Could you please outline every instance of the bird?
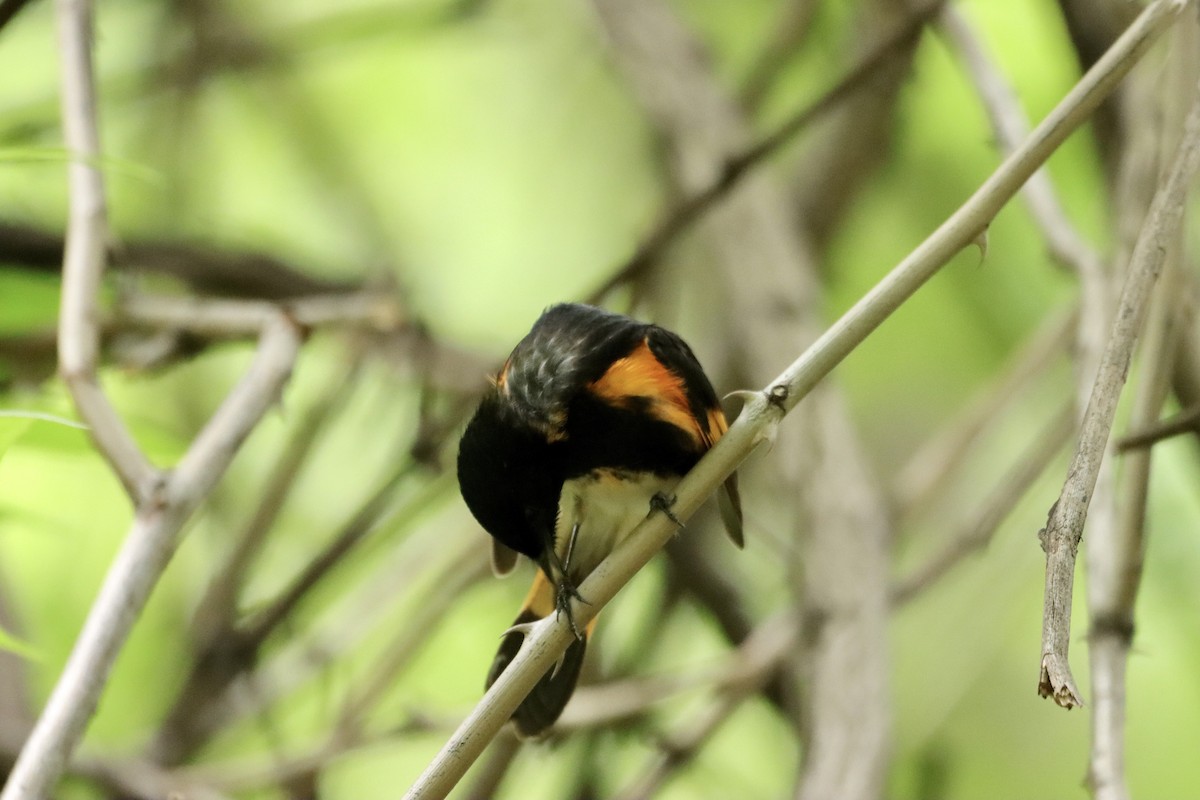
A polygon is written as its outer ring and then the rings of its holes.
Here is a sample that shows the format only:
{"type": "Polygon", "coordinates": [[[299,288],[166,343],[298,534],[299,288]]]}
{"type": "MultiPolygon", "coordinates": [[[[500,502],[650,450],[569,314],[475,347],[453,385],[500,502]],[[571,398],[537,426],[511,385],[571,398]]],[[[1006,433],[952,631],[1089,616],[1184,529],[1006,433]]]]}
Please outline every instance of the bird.
{"type": "MultiPolygon", "coordinates": [[[[669,512],[675,485],[729,428],[716,393],[690,346],[679,336],[663,327],[585,304],[560,303],[546,309],[496,373],[463,432],[457,458],[457,476],[467,508],[492,539],[492,567],[499,576],[512,571],[520,554],[530,558],[539,568],[512,627],[504,635],[486,679],[489,688],[519,651],[528,624],[565,611],[576,637],[557,664],[542,677],[511,717],[522,739],[545,736],[573,693],[596,620],[579,631],[571,614],[571,599],[587,602],[576,587],[654,508],[669,512]]],[[[736,474],[724,481],[718,500],[726,532],[738,549],[744,546],[742,515],[736,474]]]]}

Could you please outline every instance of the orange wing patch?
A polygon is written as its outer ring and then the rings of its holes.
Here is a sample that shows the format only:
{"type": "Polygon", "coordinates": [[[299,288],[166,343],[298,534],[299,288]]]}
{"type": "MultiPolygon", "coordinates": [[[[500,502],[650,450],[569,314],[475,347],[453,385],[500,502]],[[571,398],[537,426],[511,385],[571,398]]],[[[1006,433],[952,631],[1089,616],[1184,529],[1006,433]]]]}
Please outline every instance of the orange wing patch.
{"type": "MultiPolygon", "coordinates": [[[[651,351],[644,339],[630,354],[614,362],[600,378],[589,385],[590,390],[598,396],[615,405],[626,405],[633,398],[643,398],[649,402],[650,413],[686,432],[696,443],[710,446],[715,439],[710,433],[692,413],[682,378],[663,365],[651,351]]],[[[708,423],[711,431],[713,412],[710,411],[708,423]]],[[[719,409],[716,414],[723,418],[719,409]]]]}

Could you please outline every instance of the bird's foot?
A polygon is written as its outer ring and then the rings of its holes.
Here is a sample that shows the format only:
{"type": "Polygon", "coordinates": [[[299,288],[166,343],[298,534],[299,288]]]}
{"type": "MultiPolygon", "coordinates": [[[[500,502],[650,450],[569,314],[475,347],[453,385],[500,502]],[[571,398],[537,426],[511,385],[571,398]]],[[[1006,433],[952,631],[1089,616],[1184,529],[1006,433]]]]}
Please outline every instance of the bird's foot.
{"type": "Polygon", "coordinates": [[[589,604],[587,600],[580,594],[573,581],[564,574],[560,578],[557,584],[556,601],[556,619],[558,614],[565,613],[570,627],[577,640],[581,641],[585,638],[575,622],[571,604],[571,600],[576,600],[584,604],[589,604]]]}
{"type": "Polygon", "coordinates": [[[684,525],[673,512],[672,508],[676,501],[676,497],[662,492],[656,492],[652,497],[650,501],[650,513],[657,511],[666,515],[679,529],[683,529],[684,525]]]}

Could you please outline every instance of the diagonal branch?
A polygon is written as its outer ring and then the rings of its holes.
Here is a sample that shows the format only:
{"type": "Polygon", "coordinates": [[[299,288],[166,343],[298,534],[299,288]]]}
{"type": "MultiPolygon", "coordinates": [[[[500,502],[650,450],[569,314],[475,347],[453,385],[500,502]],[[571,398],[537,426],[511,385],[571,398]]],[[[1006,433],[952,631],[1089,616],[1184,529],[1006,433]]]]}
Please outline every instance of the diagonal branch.
{"type": "Polygon", "coordinates": [[[1200,163],[1200,86],[1188,117],[1184,137],[1170,167],[1166,183],[1157,192],[1134,249],[1127,277],[1084,418],[1080,441],[1058,500],[1051,508],[1046,526],[1039,535],[1047,557],[1039,692],[1067,709],[1083,703],[1068,664],[1071,606],[1075,560],[1093,490],[1108,443],[1117,406],[1152,289],[1164,261],[1166,250],[1182,219],[1188,187],[1200,163]]]}
{"type": "MultiPolygon", "coordinates": [[[[750,394],[743,412],[720,441],[679,484],[673,512],[681,521],[687,519],[760,443],[770,440],[783,417],[821,380],[956,253],[974,241],[994,215],[1010,200],[1024,182],[1094,110],[1183,7],[1177,0],[1160,0],[1147,7],[1130,29],[1031,134],[948,220],[824,333],[807,351],[764,389],[750,394]]],[[[506,722],[530,689],[553,665],[574,636],[562,614],[536,625],[515,658],[405,795],[410,800],[445,796],[506,722]]],[[[677,531],[675,523],[660,513],[649,517],[600,564],[578,589],[590,602],[572,607],[577,624],[587,624],[677,531]]]]}

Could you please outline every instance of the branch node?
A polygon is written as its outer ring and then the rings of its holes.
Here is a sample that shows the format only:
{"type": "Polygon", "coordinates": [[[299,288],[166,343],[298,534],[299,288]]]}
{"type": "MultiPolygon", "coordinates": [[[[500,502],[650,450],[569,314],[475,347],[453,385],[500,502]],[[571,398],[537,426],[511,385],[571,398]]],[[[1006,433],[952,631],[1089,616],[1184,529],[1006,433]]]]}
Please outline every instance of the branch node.
{"type": "Polygon", "coordinates": [[[790,395],[790,390],[787,384],[780,383],[773,386],[767,391],[767,400],[770,405],[780,410],[786,411],[786,403],[790,395]]]}

